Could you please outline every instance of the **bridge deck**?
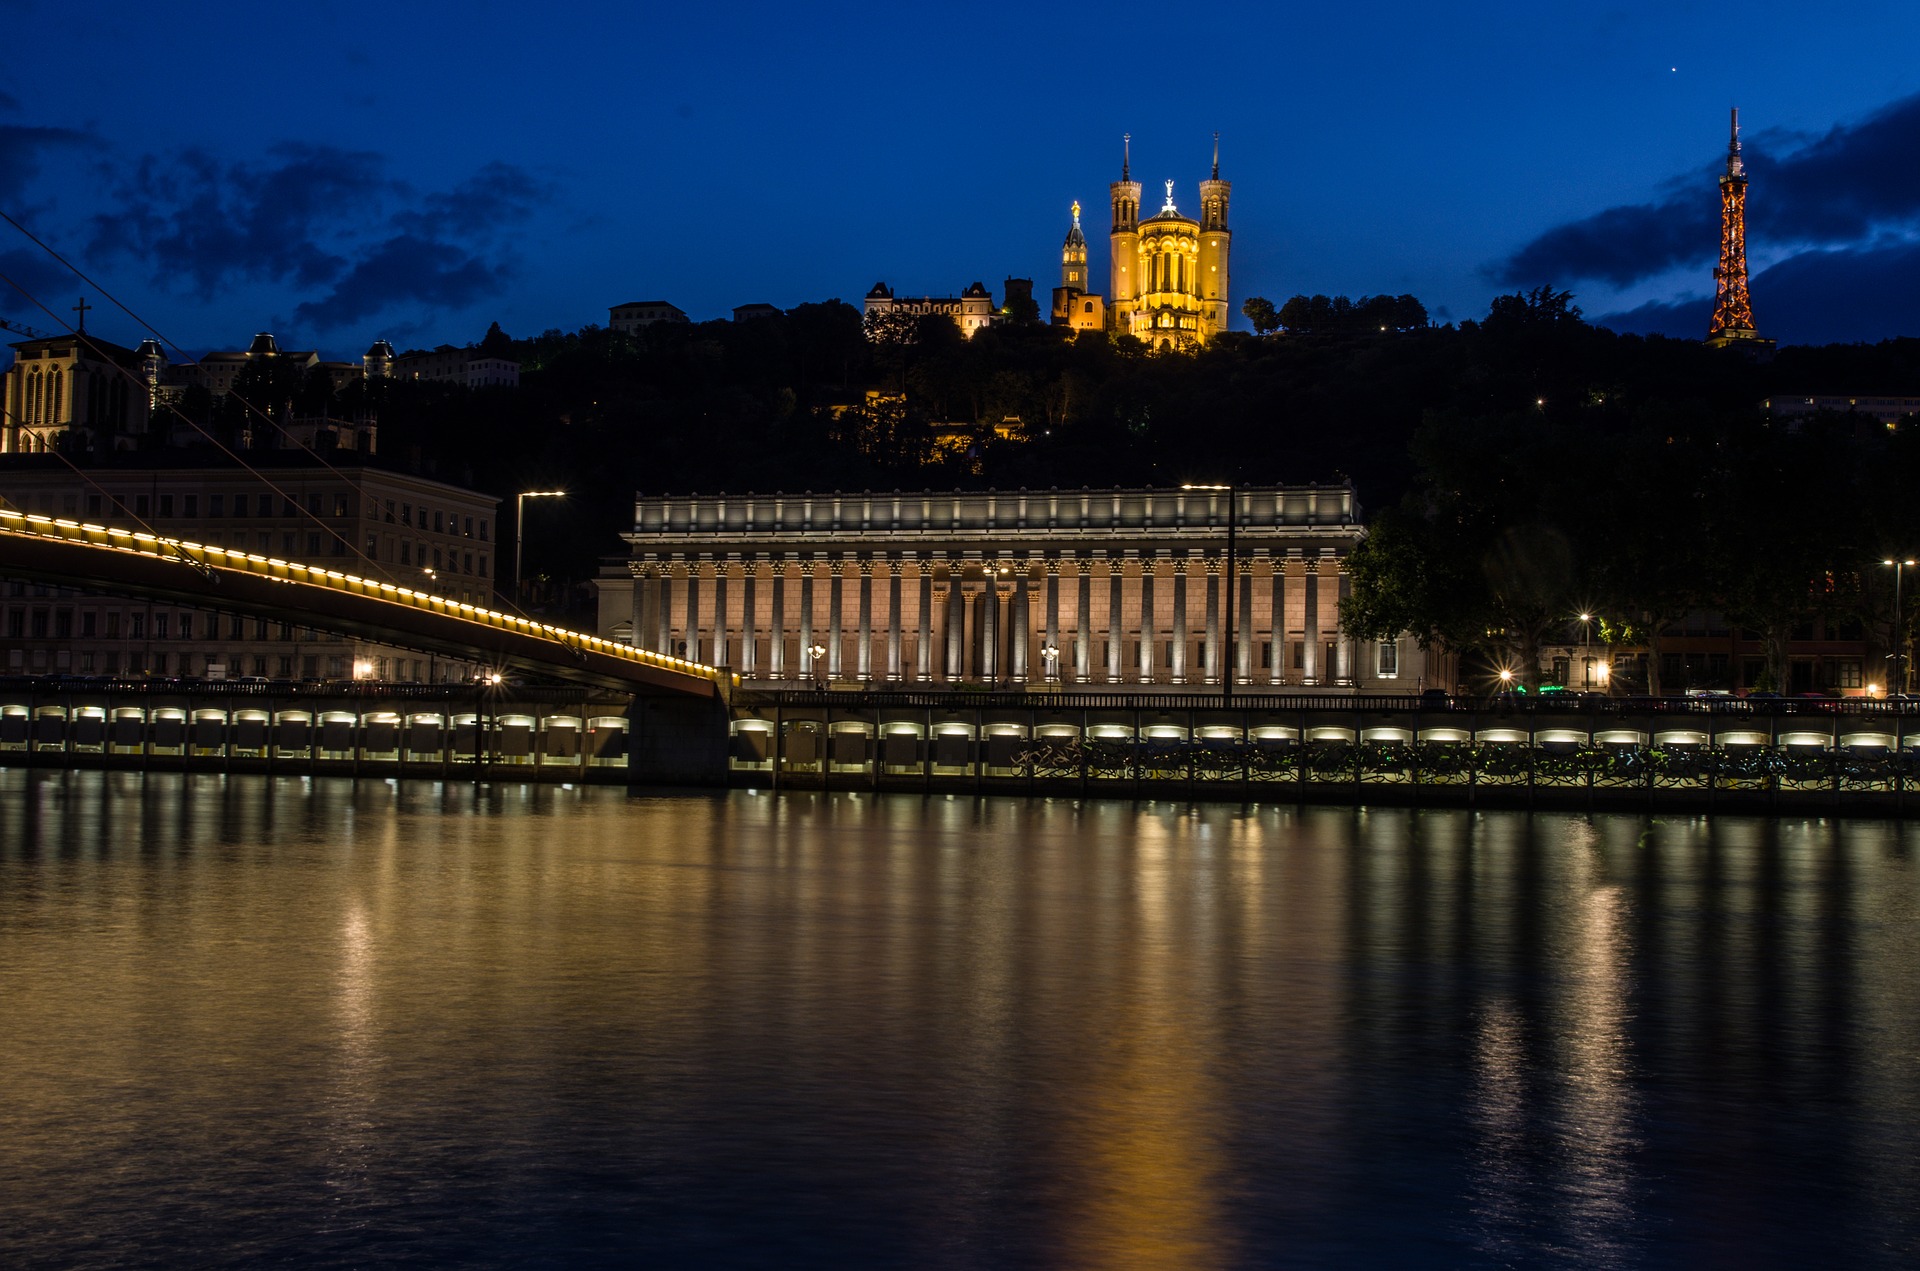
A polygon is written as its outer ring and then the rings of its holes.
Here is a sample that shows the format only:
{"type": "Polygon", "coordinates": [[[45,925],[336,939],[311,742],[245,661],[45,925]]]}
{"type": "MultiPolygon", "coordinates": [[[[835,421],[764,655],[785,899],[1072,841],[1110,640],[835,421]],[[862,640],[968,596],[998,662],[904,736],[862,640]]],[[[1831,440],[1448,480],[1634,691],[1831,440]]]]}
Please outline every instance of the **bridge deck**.
{"type": "Polygon", "coordinates": [[[551,676],[575,683],[632,692],[663,692],[707,697],[728,695],[739,679],[721,670],[489,609],[326,568],[127,530],[0,509],[0,572],[65,585],[155,597],[255,616],[295,620],[305,625],[393,645],[474,659],[505,669],[551,676]]]}

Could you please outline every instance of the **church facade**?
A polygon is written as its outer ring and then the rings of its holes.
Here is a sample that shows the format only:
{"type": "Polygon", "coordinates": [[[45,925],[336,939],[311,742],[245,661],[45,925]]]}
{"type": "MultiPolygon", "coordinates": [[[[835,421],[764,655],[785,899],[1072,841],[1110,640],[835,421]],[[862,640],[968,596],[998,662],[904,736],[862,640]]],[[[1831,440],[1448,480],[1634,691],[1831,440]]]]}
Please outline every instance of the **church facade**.
{"type": "Polygon", "coordinates": [[[1080,204],[1073,204],[1073,222],[1062,248],[1061,285],[1053,290],[1052,324],[1077,330],[1098,329],[1135,336],[1157,351],[1186,351],[1201,346],[1228,328],[1231,232],[1228,221],[1231,184],[1220,177],[1217,133],[1211,175],[1199,184],[1199,217],[1185,215],[1177,206],[1174,180],[1166,180],[1164,201],[1156,215],[1141,219],[1142,184],[1130,178],[1130,136],[1124,139],[1122,178],[1111,185],[1109,288],[1105,297],[1093,293],[1086,241],[1080,222],[1080,204]]]}

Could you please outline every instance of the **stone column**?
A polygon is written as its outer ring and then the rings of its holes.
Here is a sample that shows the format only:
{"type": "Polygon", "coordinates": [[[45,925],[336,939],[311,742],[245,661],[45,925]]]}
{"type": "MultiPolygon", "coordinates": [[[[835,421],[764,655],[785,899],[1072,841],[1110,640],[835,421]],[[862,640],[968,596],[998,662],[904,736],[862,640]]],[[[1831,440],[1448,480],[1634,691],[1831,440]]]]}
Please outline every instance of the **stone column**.
{"type": "Polygon", "coordinates": [[[1321,654],[1319,605],[1319,571],[1317,562],[1307,562],[1304,579],[1304,677],[1306,683],[1316,685],[1321,683],[1325,674],[1321,654]]]}
{"type": "Polygon", "coordinates": [[[1077,581],[1077,599],[1075,629],[1074,671],[1076,682],[1087,683],[1090,679],[1091,619],[1091,585],[1092,577],[1089,559],[1077,557],[1074,563],[1077,581]]]}
{"type": "Polygon", "coordinates": [[[672,652],[672,581],[673,567],[671,563],[662,563],[656,583],[655,618],[656,626],[656,651],[669,656],[672,652]]]}
{"type": "Polygon", "coordinates": [[[634,575],[631,602],[630,644],[637,649],[646,649],[648,644],[646,626],[648,591],[652,587],[651,571],[645,571],[634,575]]]}
{"type": "Polygon", "coordinates": [[[1286,669],[1284,663],[1285,609],[1286,564],[1283,557],[1273,557],[1270,562],[1270,626],[1268,634],[1270,683],[1278,685],[1285,682],[1286,669]]]}
{"type": "Polygon", "coordinates": [[[997,682],[1004,670],[999,654],[1001,631],[999,594],[996,568],[990,562],[986,574],[986,581],[981,598],[981,625],[982,643],[980,673],[990,683],[997,682]]]}
{"type": "Polygon", "coordinates": [[[800,678],[811,681],[818,678],[812,651],[814,640],[813,573],[817,563],[810,560],[800,562],[800,597],[799,666],[800,678]]]}
{"type": "Polygon", "coordinates": [[[1030,561],[1022,556],[1016,567],[1008,627],[1010,642],[1010,676],[1015,683],[1024,683],[1028,678],[1028,662],[1030,639],[1030,626],[1028,612],[1028,601],[1030,561]]]}
{"type": "Polygon", "coordinates": [[[1138,679],[1143,685],[1155,682],[1156,668],[1155,587],[1158,560],[1149,556],[1141,559],[1140,592],[1140,636],[1138,679]]]}
{"type": "Polygon", "coordinates": [[[723,559],[716,563],[714,586],[714,630],[712,663],[716,666],[731,666],[728,642],[728,585],[732,565],[723,559]]]}
{"type": "Polygon", "coordinates": [[[923,557],[917,561],[919,585],[918,639],[916,653],[916,679],[920,682],[929,682],[933,679],[932,664],[932,616],[934,607],[933,590],[933,570],[931,560],[923,557]]]}
{"type": "Polygon", "coordinates": [[[769,678],[776,680],[784,679],[787,674],[784,652],[786,565],[784,557],[776,555],[771,562],[771,620],[770,625],[769,678]]]}
{"type": "Polygon", "coordinates": [[[1233,645],[1231,653],[1237,684],[1248,684],[1252,683],[1251,662],[1253,631],[1253,579],[1245,561],[1236,563],[1237,585],[1239,593],[1233,645]]]}
{"type": "Polygon", "coordinates": [[[963,592],[961,571],[951,563],[948,570],[948,605],[946,639],[946,677],[949,682],[958,682],[963,678],[964,670],[965,598],[963,592]]]}
{"type": "Polygon", "coordinates": [[[837,559],[829,563],[830,578],[829,588],[828,625],[829,632],[827,673],[831,681],[843,678],[843,626],[842,581],[844,561],[837,559]]]}
{"type": "Polygon", "coordinates": [[[743,563],[742,592],[742,623],[743,637],[741,653],[741,674],[749,679],[758,673],[756,611],[756,591],[758,563],[753,557],[747,557],[743,563]]]}
{"type": "Polygon", "coordinates": [[[1120,683],[1122,678],[1123,630],[1124,622],[1123,611],[1124,559],[1108,558],[1110,589],[1108,616],[1108,680],[1113,683],[1120,683]]]}
{"type": "Polygon", "coordinates": [[[686,602],[685,615],[686,650],[683,656],[689,661],[697,663],[702,661],[700,654],[699,615],[699,592],[701,565],[696,559],[689,561],[687,568],[686,602]]]}
{"type": "Polygon", "coordinates": [[[1174,560],[1173,567],[1172,655],[1169,667],[1171,681],[1176,684],[1184,683],[1187,677],[1187,657],[1186,653],[1187,635],[1187,562],[1183,560],[1174,560]]]}
{"type": "MultiPolygon", "coordinates": [[[[1061,564],[1058,558],[1051,558],[1045,561],[1046,579],[1046,590],[1045,647],[1056,650],[1051,663],[1056,677],[1063,678],[1060,674],[1062,667],[1059,652],[1060,614],[1059,597],[1059,579],[1061,564]]],[[[1043,663],[1043,677],[1047,667],[1043,663]]]]}
{"type": "Polygon", "coordinates": [[[890,682],[900,682],[903,678],[902,653],[902,561],[896,558],[887,562],[889,577],[888,608],[889,618],[886,678],[890,682]]]}
{"type": "Polygon", "coordinates": [[[1208,684],[1219,683],[1222,669],[1221,643],[1222,631],[1220,560],[1210,557],[1205,562],[1206,576],[1206,626],[1205,677],[1208,684]]]}
{"type": "MultiPolygon", "coordinates": [[[[1342,629],[1338,634],[1336,678],[1348,683],[1357,680],[1354,643],[1342,629]]],[[[1345,599],[1350,593],[1350,578],[1343,566],[1337,564],[1336,591],[1339,599],[1345,599]]],[[[1337,609],[1332,618],[1337,622],[1337,609]]]]}
{"type": "Polygon", "coordinates": [[[856,673],[860,681],[870,683],[872,679],[872,578],[873,562],[869,559],[861,559],[858,564],[860,578],[858,603],[859,643],[856,660],[856,673]]]}

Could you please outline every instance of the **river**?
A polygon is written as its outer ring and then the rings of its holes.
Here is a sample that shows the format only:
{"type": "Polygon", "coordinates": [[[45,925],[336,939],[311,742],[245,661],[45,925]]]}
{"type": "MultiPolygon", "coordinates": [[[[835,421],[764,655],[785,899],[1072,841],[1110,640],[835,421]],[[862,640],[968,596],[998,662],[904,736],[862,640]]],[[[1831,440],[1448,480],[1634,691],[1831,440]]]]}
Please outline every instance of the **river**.
{"type": "Polygon", "coordinates": [[[617,789],[239,776],[0,770],[0,1263],[10,1267],[428,1266],[1379,1267],[1913,1266],[1920,1249],[1920,828],[1885,823],[786,794],[632,797],[617,789]]]}

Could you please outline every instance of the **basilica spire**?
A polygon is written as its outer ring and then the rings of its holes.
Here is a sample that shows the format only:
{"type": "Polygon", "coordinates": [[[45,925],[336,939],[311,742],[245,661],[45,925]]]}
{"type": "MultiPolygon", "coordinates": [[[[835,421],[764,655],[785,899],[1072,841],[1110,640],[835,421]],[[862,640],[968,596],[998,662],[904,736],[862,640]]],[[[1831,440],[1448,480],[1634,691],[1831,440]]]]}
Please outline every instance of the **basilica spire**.
{"type": "Polygon", "coordinates": [[[1122,182],[1130,181],[1130,133],[1125,133],[1123,137],[1123,163],[1122,182]]]}
{"type": "Polygon", "coordinates": [[[1213,135],[1213,157],[1211,179],[1216,181],[1220,179],[1219,155],[1219,132],[1215,131],[1213,135]]]}

